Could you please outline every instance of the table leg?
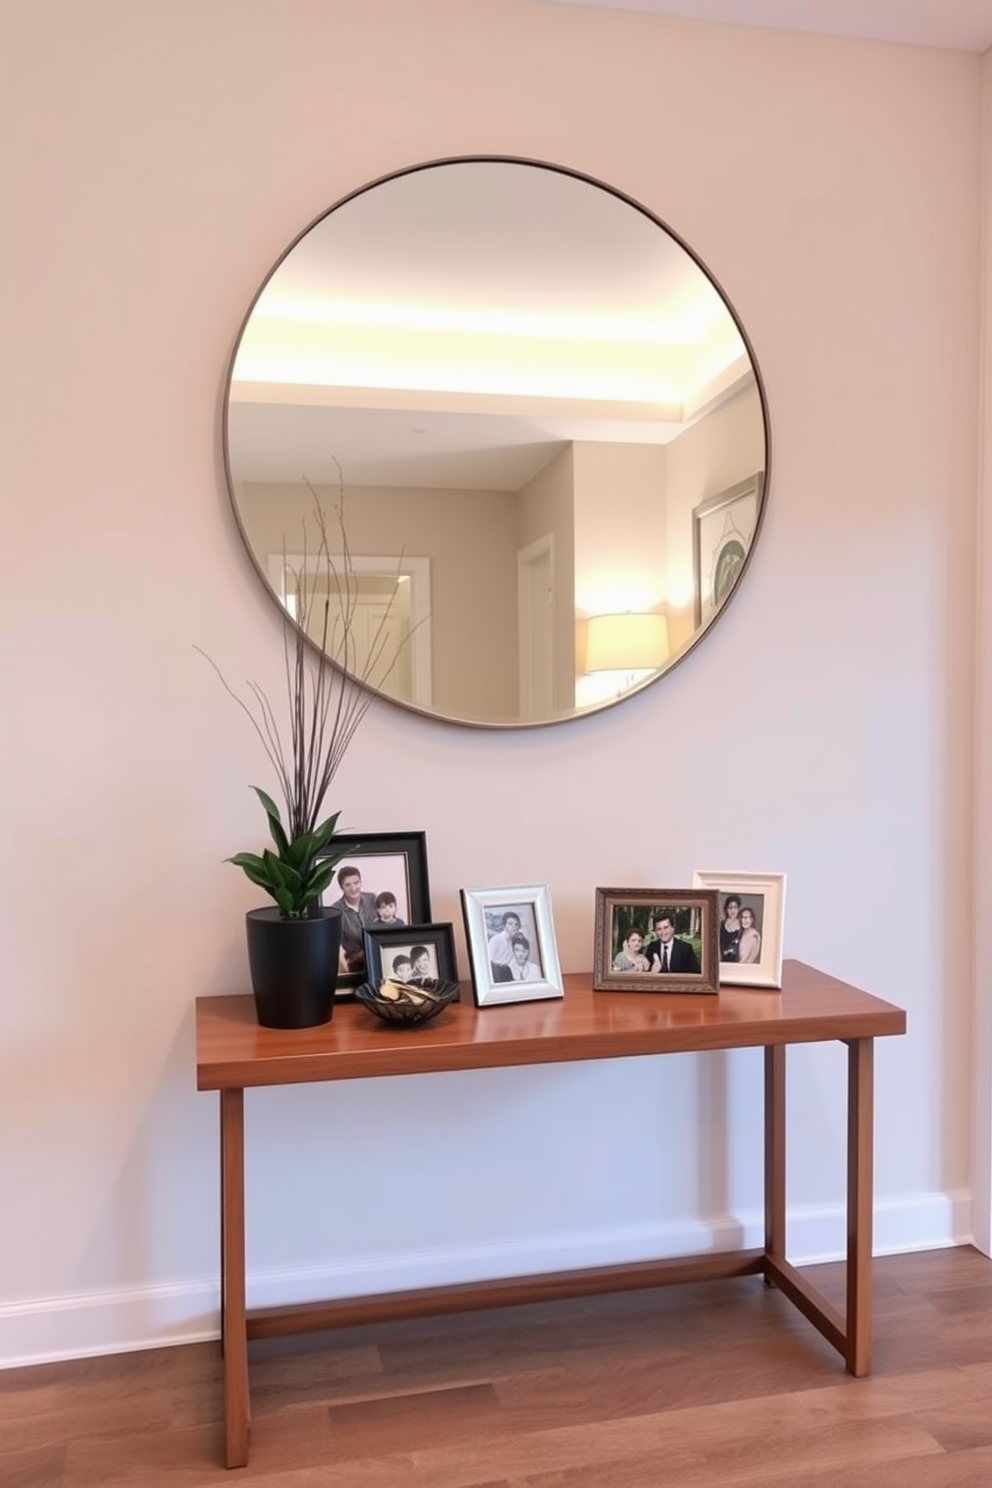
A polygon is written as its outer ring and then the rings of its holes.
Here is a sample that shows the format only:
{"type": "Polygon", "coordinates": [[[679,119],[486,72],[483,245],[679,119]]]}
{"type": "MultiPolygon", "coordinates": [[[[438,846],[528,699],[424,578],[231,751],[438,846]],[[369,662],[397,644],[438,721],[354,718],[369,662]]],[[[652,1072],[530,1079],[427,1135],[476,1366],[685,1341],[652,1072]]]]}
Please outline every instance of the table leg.
{"type": "Polygon", "coordinates": [[[850,1040],[848,1047],[848,1140],[846,1351],[846,1361],[849,1372],[856,1376],[866,1375],[870,1368],[872,1308],[873,1143],[873,1038],[850,1040]]]}
{"type": "Polygon", "coordinates": [[[219,1217],[220,1229],[220,1338],[222,1357],[226,1350],[225,1330],[226,1326],[225,1286],[226,1268],[226,1174],[224,1130],[225,1115],[222,1093],[219,1106],[220,1118],[220,1211],[219,1217]]]}
{"type": "Polygon", "coordinates": [[[765,1253],[784,1260],[786,1244],[786,1158],[785,1111],[786,1046],[782,1045],[765,1046],[764,1139],[765,1240],[765,1253]]]}
{"type": "Polygon", "coordinates": [[[244,1163],[244,1093],[242,1089],[225,1089],[220,1092],[221,1110],[221,1334],[223,1354],[225,1433],[225,1460],[228,1468],[247,1465],[250,1422],[246,1318],[244,1163]]]}

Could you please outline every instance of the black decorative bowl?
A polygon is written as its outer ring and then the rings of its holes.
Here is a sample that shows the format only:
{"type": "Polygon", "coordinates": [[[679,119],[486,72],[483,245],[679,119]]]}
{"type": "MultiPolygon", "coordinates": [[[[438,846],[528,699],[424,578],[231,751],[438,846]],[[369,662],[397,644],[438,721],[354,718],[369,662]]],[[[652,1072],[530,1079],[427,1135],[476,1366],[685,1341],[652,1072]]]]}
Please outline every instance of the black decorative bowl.
{"type": "Polygon", "coordinates": [[[367,983],[356,988],[355,996],[383,1021],[396,1026],[412,1026],[426,1023],[458,996],[459,986],[457,982],[427,978],[414,980],[404,984],[390,981],[379,988],[367,983]]]}

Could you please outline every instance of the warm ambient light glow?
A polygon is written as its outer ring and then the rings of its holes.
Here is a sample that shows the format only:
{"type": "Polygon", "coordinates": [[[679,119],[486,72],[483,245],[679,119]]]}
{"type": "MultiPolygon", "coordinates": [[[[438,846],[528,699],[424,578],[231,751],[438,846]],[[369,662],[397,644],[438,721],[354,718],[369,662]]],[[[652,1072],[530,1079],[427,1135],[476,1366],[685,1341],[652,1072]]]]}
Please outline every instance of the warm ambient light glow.
{"type": "Polygon", "coordinates": [[[624,342],[634,344],[693,346],[714,327],[726,322],[726,309],[716,294],[664,320],[655,318],[582,317],[503,309],[495,312],[482,306],[449,309],[436,305],[423,306],[380,303],[348,303],[301,299],[282,295],[272,288],[260,295],[252,314],[271,321],[424,331],[429,333],[452,332],[565,340],[624,342]]]}
{"type": "Polygon", "coordinates": [[[323,387],[397,390],[432,395],[565,399],[651,406],[657,417],[672,421],[683,420],[683,404],[670,381],[613,376],[601,366],[584,369],[579,361],[566,369],[525,366],[500,369],[482,364],[424,363],[415,368],[387,363],[378,368],[343,359],[253,357],[240,353],[233,377],[234,382],[281,384],[299,387],[323,387]]]}
{"type": "Polygon", "coordinates": [[[740,366],[750,369],[738,330],[727,315],[692,341],[678,335],[666,336],[663,325],[631,327],[623,320],[539,316],[439,314],[353,318],[272,318],[255,309],[240,342],[231,383],[259,383],[362,390],[402,390],[413,393],[555,398],[654,405],[653,417],[682,423],[688,405],[697,416],[709,400],[708,388],[724,393],[732,384],[740,366]]]}
{"type": "Polygon", "coordinates": [[[654,670],[662,666],[669,656],[667,616],[651,613],[624,613],[593,616],[587,620],[585,672],[654,670]]]}

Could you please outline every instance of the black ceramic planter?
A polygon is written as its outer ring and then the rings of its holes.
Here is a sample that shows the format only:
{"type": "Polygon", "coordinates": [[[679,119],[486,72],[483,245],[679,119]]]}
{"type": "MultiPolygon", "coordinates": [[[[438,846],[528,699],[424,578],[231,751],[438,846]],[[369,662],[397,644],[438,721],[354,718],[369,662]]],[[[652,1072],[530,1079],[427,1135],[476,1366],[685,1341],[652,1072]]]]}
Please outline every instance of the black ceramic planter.
{"type": "Polygon", "coordinates": [[[314,917],[296,920],[283,919],[275,906],[247,911],[246,923],[249,964],[258,1022],[267,1028],[298,1029],[326,1024],[332,1018],[337,978],[341,927],[339,911],[323,909],[314,917]]]}

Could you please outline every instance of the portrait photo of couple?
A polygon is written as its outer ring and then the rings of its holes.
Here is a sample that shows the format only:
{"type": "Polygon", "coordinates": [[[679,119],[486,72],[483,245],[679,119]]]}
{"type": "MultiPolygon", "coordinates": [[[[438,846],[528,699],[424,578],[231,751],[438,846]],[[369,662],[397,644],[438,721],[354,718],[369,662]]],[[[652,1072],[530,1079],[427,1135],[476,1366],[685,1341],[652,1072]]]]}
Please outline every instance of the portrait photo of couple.
{"type": "Polygon", "coordinates": [[[722,964],[756,965],[761,959],[763,908],[763,895],[749,895],[745,898],[735,892],[720,895],[721,920],[719,934],[720,960],[722,964]]]}
{"type": "Polygon", "coordinates": [[[694,871],[694,883],[718,892],[718,934],[719,980],[722,985],[779,988],[782,984],[783,939],[786,878],[785,873],[760,870],[706,870],[694,871]]]}
{"type": "Polygon", "coordinates": [[[682,934],[677,933],[680,911],[662,908],[648,915],[645,922],[638,918],[629,919],[622,911],[618,911],[619,924],[614,933],[623,938],[612,960],[612,971],[668,975],[674,973],[700,974],[700,960],[692,939],[691,911],[681,911],[686,922],[682,934]]]}
{"type": "Polygon", "coordinates": [[[669,993],[712,993],[718,990],[717,894],[711,890],[597,888],[593,984],[594,990],[669,993]]]}

